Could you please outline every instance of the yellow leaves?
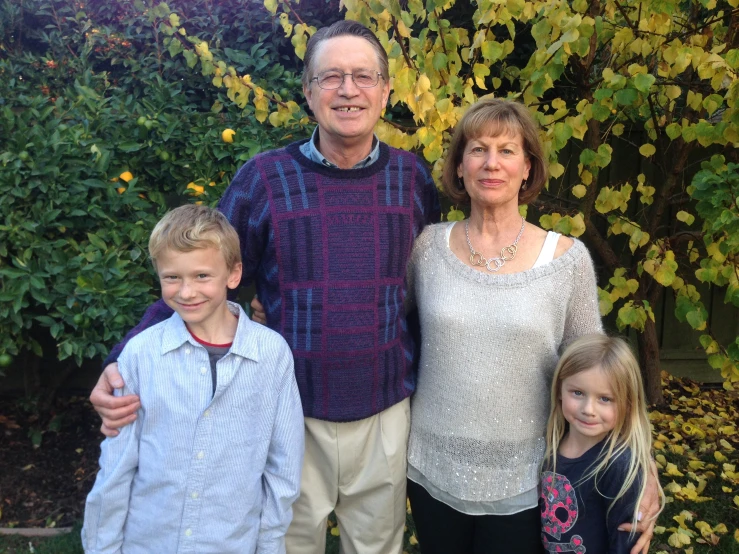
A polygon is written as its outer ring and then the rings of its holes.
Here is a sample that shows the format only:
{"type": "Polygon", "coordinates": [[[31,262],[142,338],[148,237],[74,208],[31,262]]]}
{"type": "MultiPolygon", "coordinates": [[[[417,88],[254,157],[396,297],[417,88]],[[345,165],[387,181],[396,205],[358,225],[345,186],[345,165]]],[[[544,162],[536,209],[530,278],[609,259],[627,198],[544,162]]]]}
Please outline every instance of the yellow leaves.
{"type": "Polygon", "coordinates": [[[253,102],[255,109],[255,117],[260,123],[264,123],[267,118],[269,114],[269,102],[268,98],[264,95],[262,90],[257,87],[254,92],[255,92],[255,96],[253,102]]]}
{"type": "Polygon", "coordinates": [[[714,452],[714,458],[715,458],[717,462],[725,462],[729,459],[719,451],[718,450],[714,452]]]}
{"type": "Polygon", "coordinates": [[[306,25],[301,23],[302,24],[295,25],[291,42],[294,48],[297,57],[302,60],[304,57],[307,47],[307,41],[311,33],[310,32],[311,28],[306,25]]]}
{"type": "Polygon", "coordinates": [[[582,184],[578,184],[572,188],[572,194],[577,198],[581,198],[585,196],[587,192],[587,188],[583,185],[582,184]]]}
{"type": "MultiPolygon", "coordinates": [[[[615,33],[612,42],[612,49],[615,51],[620,51],[627,47],[633,40],[634,36],[632,30],[628,27],[623,27],[615,33]]],[[[604,76],[605,79],[605,73],[604,76]]]]}
{"type": "Polygon", "coordinates": [[[650,157],[655,154],[656,150],[655,146],[651,144],[647,143],[648,144],[644,144],[639,148],[639,152],[642,156],[646,157],[650,157]]]}
{"type": "Polygon", "coordinates": [[[665,469],[664,474],[670,476],[682,477],[685,475],[682,473],[678,470],[676,465],[672,463],[668,463],[665,469]]]}
{"type": "Polygon", "coordinates": [[[561,177],[564,173],[565,169],[563,165],[559,163],[554,163],[549,165],[549,172],[551,177],[555,179],[561,177]]]}
{"type": "Polygon", "coordinates": [[[487,87],[485,85],[485,78],[490,74],[490,70],[488,66],[480,63],[476,63],[473,67],[473,72],[475,80],[476,85],[483,90],[487,90],[487,87]]]}
{"type": "Polygon", "coordinates": [[[541,226],[545,229],[551,229],[562,234],[578,237],[584,233],[585,229],[585,224],[583,216],[580,212],[574,216],[564,215],[558,213],[554,213],[541,216],[539,221],[541,226]]]}
{"type": "Polygon", "coordinates": [[[653,197],[656,191],[655,187],[645,184],[645,178],[644,174],[639,174],[638,178],[637,192],[641,193],[640,199],[640,203],[647,205],[651,205],[655,199],[653,197]]]}
{"type": "Polygon", "coordinates": [[[690,544],[693,533],[685,529],[679,528],[668,537],[668,544],[676,548],[680,548],[690,544]]]}
{"type": "Polygon", "coordinates": [[[635,303],[632,299],[619,309],[616,323],[620,331],[628,327],[643,331],[648,317],[653,322],[654,320],[654,314],[650,306],[645,302],[641,305],[635,303]]]}
{"type": "Polygon", "coordinates": [[[621,217],[616,217],[608,231],[609,236],[612,234],[616,235],[621,234],[625,234],[630,237],[629,244],[629,248],[633,254],[638,248],[646,245],[650,239],[649,233],[643,230],[637,225],[621,217]]]}
{"type": "Polygon", "coordinates": [[[212,62],[213,58],[213,54],[209,50],[209,46],[207,41],[201,41],[194,46],[196,54],[201,58],[201,62],[212,62]]]}
{"type": "Polygon", "coordinates": [[[193,190],[192,195],[195,196],[199,196],[203,194],[204,192],[204,188],[202,185],[198,185],[194,182],[190,182],[186,187],[186,190],[193,190]]]}
{"type": "Polygon", "coordinates": [[[688,106],[695,110],[699,110],[701,106],[703,97],[702,94],[694,92],[690,89],[687,96],[686,102],[688,106]]]}
{"type": "Polygon", "coordinates": [[[460,210],[456,209],[456,207],[452,207],[447,215],[447,221],[464,221],[465,217],[464,213],[460,210]]]}
{"type": "Polygon", "coordinates": [[[690,225],[695,221],[695,217],[691,214],[683,210],[681,210],[676,214],[676,218],[680,221],[684,222],[689,225],[690,225]]]}
{"type": "Polygon", "coordinates": [[[675,279],[678,265],[674,258],[674,252],[669,250],[664,253],[664,257],[661,259],[657,257],[645,260],[642,265],[643,269],[655,279],[656,281],[664,286],[670,286],[675,279]]]}
{"type": "Polygon", "coordinates": [[[628,207],[628,202],[633,191],[633,187],[627,183],[619,189],[606,186],[601,189],[596,200],[595,207],[598,212],[605,214],[617,209],[624,213],[628,207]]]}

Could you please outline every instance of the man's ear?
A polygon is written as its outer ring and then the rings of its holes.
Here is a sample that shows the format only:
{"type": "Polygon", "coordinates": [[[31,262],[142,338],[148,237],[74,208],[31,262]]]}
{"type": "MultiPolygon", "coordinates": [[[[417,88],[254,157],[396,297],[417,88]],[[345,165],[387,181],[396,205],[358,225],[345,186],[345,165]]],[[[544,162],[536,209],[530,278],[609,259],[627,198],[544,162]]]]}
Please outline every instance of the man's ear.
{"type": "Polygon", "coordinates": [[[304,83],[303,88],[303,93],[306,100],[311,111],[314,111],[312,107],[312,92],[310,84],[306,86],[304,83]]]}

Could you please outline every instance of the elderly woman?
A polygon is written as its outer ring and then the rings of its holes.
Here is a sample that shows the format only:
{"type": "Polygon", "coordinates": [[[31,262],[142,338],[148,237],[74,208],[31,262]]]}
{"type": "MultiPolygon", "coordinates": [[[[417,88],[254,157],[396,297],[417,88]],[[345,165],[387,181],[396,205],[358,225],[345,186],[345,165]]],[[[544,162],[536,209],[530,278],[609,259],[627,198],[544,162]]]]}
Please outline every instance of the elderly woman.
{"type": "Polygon", "coordinates": [[[416,241],[409,266],[409,302],[418,306],[422,344],[417,390],[412,400],[411,427],[408,454],[408,492],[423,554],[500,553],[542,553],[537,485],[544,450],[550,381],[561,351],[569,342],[583,334],[602,332],[593,263],[583,243],[527,223],[518,209],[533,200],[547,181],[547,169],[535,122],[525,107],[513,101],[486,98],[471,106],[455,129],[443,171],[443,187],[453,203],[470,203],[470,218],[463,222],[444,222],[426,228],[416,241]]]}

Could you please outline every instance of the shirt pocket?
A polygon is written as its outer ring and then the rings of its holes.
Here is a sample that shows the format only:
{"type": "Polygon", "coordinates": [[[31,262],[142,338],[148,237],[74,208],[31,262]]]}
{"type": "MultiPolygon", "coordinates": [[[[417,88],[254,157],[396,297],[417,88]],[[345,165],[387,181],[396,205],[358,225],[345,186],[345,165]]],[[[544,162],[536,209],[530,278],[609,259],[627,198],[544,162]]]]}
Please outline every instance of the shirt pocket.
{"type": "Polygon", "coordinates": [[[263,393],[247,390],[237,387],[230,390],[229,406],[228,437],[232,443],[243,446],[256,444],[265,441],[270,438],[271,430],[270,419],[268,413],[269,409],[263,393]]]}

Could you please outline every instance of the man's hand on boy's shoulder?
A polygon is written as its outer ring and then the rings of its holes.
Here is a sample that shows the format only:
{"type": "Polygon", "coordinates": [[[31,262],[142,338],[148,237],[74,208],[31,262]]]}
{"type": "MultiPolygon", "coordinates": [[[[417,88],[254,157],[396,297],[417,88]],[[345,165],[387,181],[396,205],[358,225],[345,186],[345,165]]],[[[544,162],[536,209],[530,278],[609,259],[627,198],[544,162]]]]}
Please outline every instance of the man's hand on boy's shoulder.
{"type": "Polygon", "coordinates": [[[261,303],[255,295],[250,304],[252,311],[252,315],[251,317],[253,321],[261,324],[266,326],[266,316],[263,305],[261,303]]]}
{"type": "Polygon", "coordinates": [[[119,433],[118,429],[127,425],[136,420],[136,413],[140,407],[139,397],[135,395],[129,395],[118,397],[114,396],[114,389],[123,388],[124,382],[118,370],[118,364],[114,362],[106,366],[90,396],[90,400],[95,410],[102,418],[101,432],[107,437],[116,437],[119,433]]]}

